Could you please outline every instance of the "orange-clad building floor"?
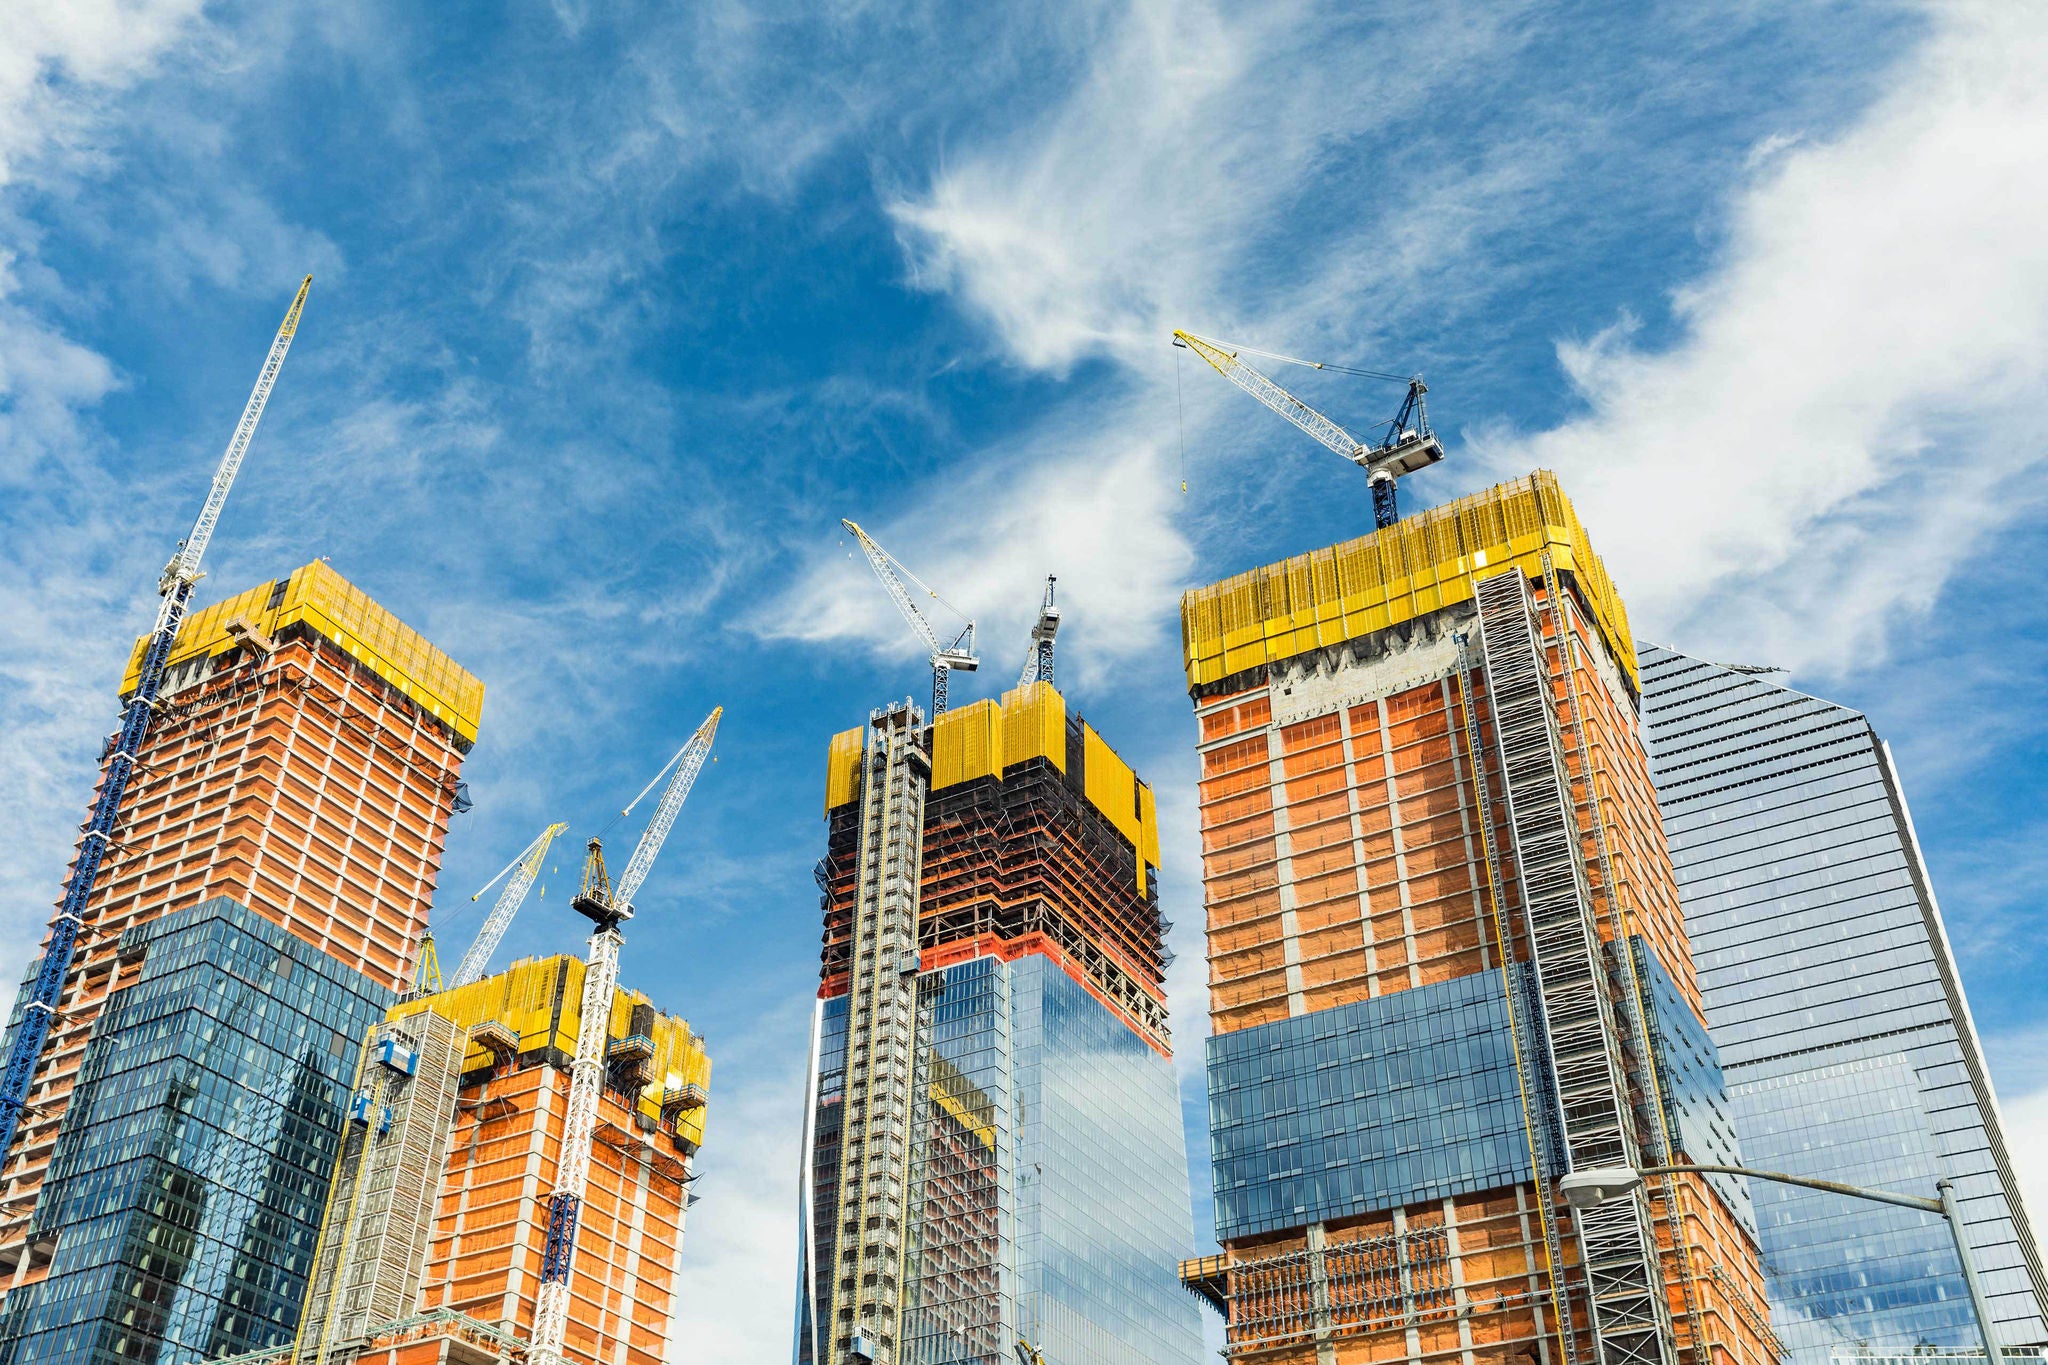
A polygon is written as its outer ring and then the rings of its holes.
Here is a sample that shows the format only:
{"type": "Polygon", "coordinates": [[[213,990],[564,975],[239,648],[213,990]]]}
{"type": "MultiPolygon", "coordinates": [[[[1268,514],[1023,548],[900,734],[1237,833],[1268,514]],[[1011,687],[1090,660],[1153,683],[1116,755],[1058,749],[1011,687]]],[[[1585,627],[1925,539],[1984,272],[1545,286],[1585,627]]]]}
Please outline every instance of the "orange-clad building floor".
{"type": "Polygon", "coordinates": [[[393,991],[407,985],[427,914],[481,697],[481,685],[324,564],[311,566],[191,617],[181,631],[155,721],[144,743],[115,841],[86,910],[77,952],[15,1142],[0,1171],[0,1274],[8,1287],[39,1277],[52,1248],[32,1239],[31,1216],[90,1035],[110,992],[125,984],[118,958],[122,930],[216,895],[231,897],[393,991]],[[429,697],[418,680],[427,679],[460,706],[429,697]]]}
{"type": "MultiPolygon", "coordinates": [[[[1567,504],[1542,476],[1423,513],[1384,546],[1319,553],[1368,558],[1402,593],[1377,609],[1370,593],[1342,600],[1377,628],[1355,642],[1337,636],[1295,655],[1294,636],[1277,635],[1269,662],[1211,682],[1197,676],[1217,647],[1201,632],[1212,595],[1235,593],[1293,621],[1318,619],[1342,585],[1280,566],[1255,572],[1313,597],[1232,583],[1194,593],[1185,609],[1201,768],[1199,797],[1214,1033],[1225,1036],[1440,985],[1530,958],[1471,588],[1418,586],[1508,558],[1509,536],[1475,544],[1469,525],[1548,523],[1559,557],[1592,558],[1567,504]],[[1424,568],[1397,557],[1428,550],[1443,562],[1424,568]]],[[[1224,1255],[1188,1265],[1189,1282],[1228,1310],[1232,1358],[1287,1362],[1431,1359],[1559,1364],[1595,1359],[1569,1217],[1529,1184],[1459,1191],[1394,1208],[1364,1208],[1224,1241],[1224,1255]]],[[[1602,573],[1587,572],[1595,587],[1538,568],[1528,584],[1600,939],[1643,944],[1698,1021],[1699,992],[1638,725],[1632,680],[1611,646],[1628,635],[1602,573]]],[[[1696,1176],[1653,1191],[1655,1229],[1676,1343],[1692,1364],[1769,1365],[1775,1360],[1754,1237],[1718,1192],[1696,1176]]],[[[1529,1158],[1542,1142],[1532,1076],[1521,1076],[1529,1158]]],[[[1244,618],[1222,617],[1227,642],[1249,637],[1244,618]]]]}

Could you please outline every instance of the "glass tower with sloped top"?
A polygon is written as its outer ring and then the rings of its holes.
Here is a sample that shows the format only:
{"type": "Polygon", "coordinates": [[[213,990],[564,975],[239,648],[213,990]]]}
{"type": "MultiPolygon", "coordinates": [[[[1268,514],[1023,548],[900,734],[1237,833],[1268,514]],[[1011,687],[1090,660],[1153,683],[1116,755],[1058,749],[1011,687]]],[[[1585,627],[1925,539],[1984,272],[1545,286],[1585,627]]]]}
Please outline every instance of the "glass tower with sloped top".
{"type": "MultiPolygon", "coordinates": [[[[1862,713],[1792,690],[1775,671],[1716,664],[1651,644],[1640,647],[1646,736],[1708,1023],[1720,1055],[1745,1165],[1924,1195],[1945,1175],[1953,1180],[2004,1346],[2044,1342],[2042,1266],[2007,1153],[1991,1085],[1901,785],[1887,747],[1862,713]]],[[[1981,1348],[1949,1231],[1936,1215],[1752,1181],[1773,1320],[1798,1365],[1823,1365],[1833,1357],[1981,1348]]]]}

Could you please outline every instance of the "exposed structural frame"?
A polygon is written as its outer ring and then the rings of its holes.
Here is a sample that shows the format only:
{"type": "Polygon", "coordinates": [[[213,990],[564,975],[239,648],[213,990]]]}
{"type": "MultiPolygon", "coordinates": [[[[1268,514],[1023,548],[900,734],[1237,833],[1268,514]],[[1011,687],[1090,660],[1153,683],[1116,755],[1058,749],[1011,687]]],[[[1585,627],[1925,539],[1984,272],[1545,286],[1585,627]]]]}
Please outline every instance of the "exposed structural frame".
{"type": "MultiPolygon", "coordinates": [[[[1542,1026],[1567,1173],[1640,1166],[1616,1020],[1604,969],[1550,681],[1526,580],[1518,569],[1476,583],[1497,744],[1542,1026]]],[[[1673,1365],[1671,1329],[1648,1202],[1639,1188],[1627,1197],[1574,1210],[1597,1354],[1603,1365],[1673,1365]]]]}
{"type": "Polygon", "coordinates": [[[85,912],[116,830],[137,757],[155,715],[168,659],[201,572],[200,564],[293,339],[312,278],[304,277],[275,337],[258,378],[214,476],[210,490],[190,534],[179,545],[159,580],[160,607],[144,653],[139,680],[128,701],[89,817],[16,1032],[0,1072],[0,1163],[10,1152],[74,955],[85,912]]]}

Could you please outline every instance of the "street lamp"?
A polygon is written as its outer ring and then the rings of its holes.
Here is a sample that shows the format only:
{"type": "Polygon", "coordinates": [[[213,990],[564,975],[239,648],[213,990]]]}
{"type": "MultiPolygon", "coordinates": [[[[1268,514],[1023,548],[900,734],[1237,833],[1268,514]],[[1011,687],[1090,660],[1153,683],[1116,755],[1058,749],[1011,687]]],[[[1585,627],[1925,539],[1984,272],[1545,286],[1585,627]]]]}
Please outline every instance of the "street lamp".
{"type": "Polygon", "coordinates": [[[1936,1182],[1938,1199],[1870,1189],[1833,1181],[1725,1165],[1668,1165],[1640,1168],[1625,1167],[1597,1168],[1567,1173],[1557,1184],[1570,1207],[1585,1210],[1633,1193],[1646,1176],[1689,1173],[1741,1176],[1897,1205],[1942,1215],[1949,1225],[1986,1352],[1988,1365],[2003,1365],[2003,1358],[1995,1339],[1991,1315],[1983,1293],[1950,1181],[1945,1176],[1936,1182]]]}

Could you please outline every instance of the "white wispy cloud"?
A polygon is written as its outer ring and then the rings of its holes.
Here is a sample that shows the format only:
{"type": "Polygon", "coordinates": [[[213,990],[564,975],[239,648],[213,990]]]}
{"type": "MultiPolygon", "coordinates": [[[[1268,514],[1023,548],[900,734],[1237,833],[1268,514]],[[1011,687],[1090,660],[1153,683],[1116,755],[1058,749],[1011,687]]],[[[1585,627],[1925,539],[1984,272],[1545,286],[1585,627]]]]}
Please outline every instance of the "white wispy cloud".
{"type": "Polygon", "coordinates": [[[768,1361],[786,1358],[793,1335],[800,1145],[810,1027],[810,1001],[775,1010],[735,1046],[709,1040],[716,1061],[704,1150],[698,1164],[702,1201],[692,1212],[683,1250],[678,1329],[670,1344],[669,1360],[768,1361]]]}
{"type": "Polygon", "coordinates": [[[1676,338],[1659,347],[1639,344],[1627,317],[1595,337],[1559,345],[1560,362],[1589,411],[1549,431],[1477,440],[1485,459],[1503,474],[1543,464],[1563,473],[1643,627],[1829,674],[1874,662],[1902,624],[1923,615],[1990,535],[2040,505],[2048,400],[2048,247],[2037,228],[2048,208],[2048,169],[2037,152],[2048,132],[2048,90],[2037,77],[2048,56],[2048,26],[2034,9],[1989,4],[1940,6],[1933,36],[1899,66],[1878,103],[1836,137],[1780,144],[1736,196],[1713,270],[1675,292],[1676,338]]]}
{"type": "MultiPolygon", "coordinates": [[[[1158,604],[1171,599],[1193,561],[1187,541],[1173,520],[1169,456],[1133,422],[1041,430],[1020,448],[993,453],[982,470],[949,476],[908,509],[844,509],[886,548],[977,622],[983,675],[963,690],[993,694],[1015,683],[1045,574],[1058,574],[1061,604],[1088,644],[1065,654],[1083,685],[1117,662],[1165,644],[1158,604]]],[[[853,542],[835,526],[825,532],[792,586],[750,617],[748,627],[765,638],[813,643],[846,642],[885,657],[909,661],[923,654],[853,542]]]]}

